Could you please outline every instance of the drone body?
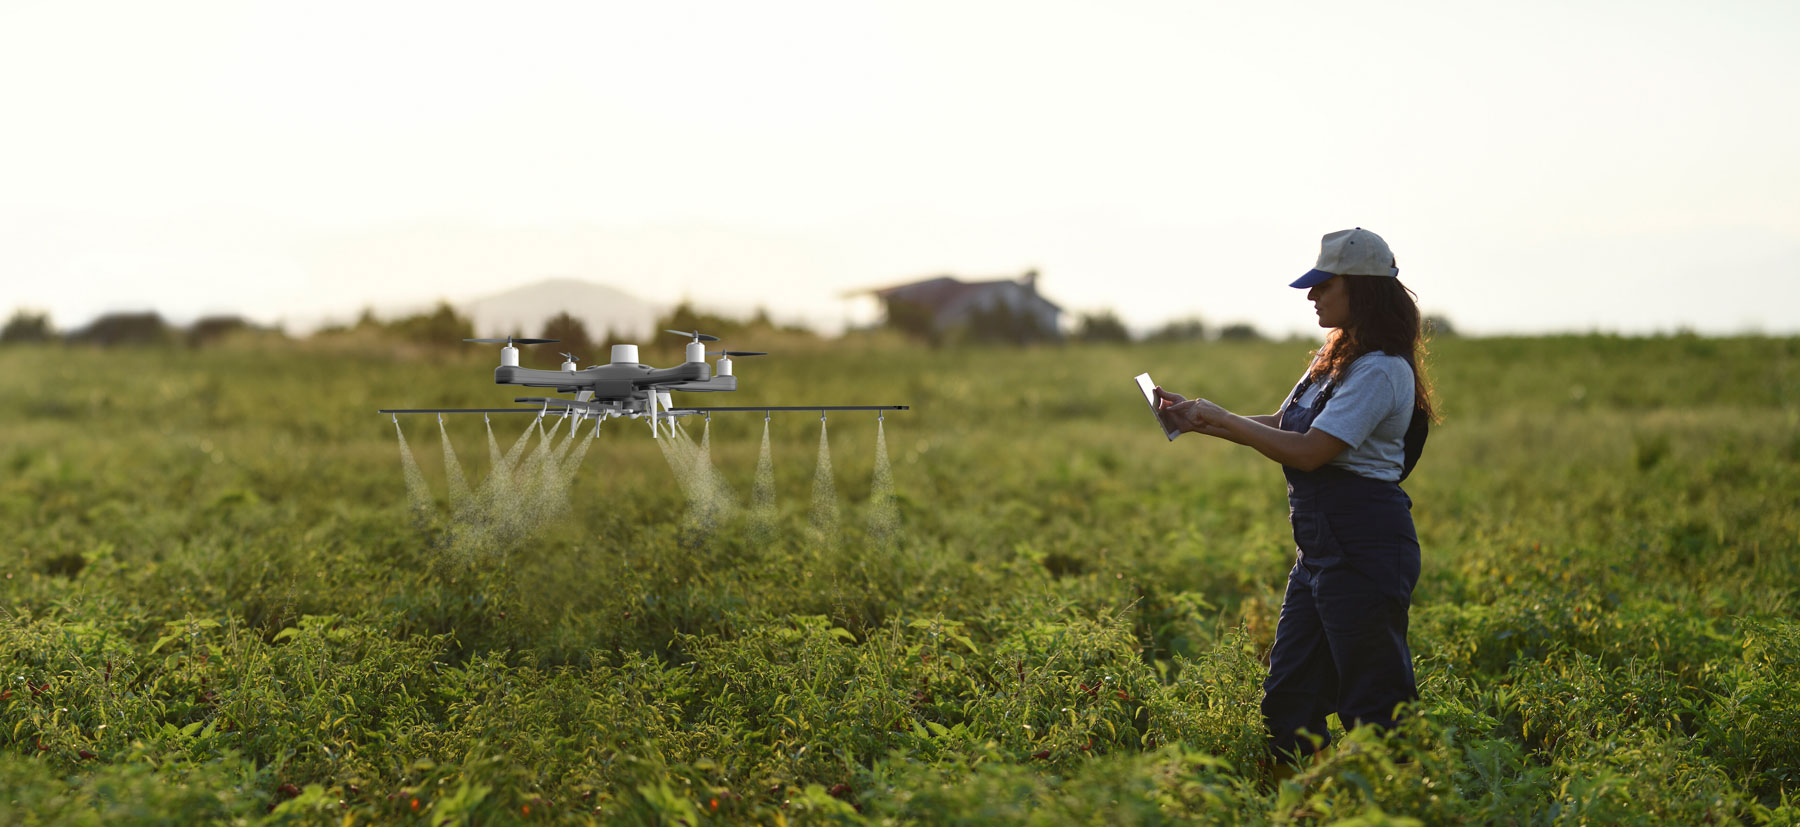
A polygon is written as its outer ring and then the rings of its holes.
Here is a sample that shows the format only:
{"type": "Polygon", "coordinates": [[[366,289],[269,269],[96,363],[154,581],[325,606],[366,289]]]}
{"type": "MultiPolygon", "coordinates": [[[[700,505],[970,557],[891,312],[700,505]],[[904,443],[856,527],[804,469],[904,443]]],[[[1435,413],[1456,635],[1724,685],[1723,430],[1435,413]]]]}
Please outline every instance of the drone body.
{"type": "Polygon", "coordinates": [[[686,347],[686,361],[678,366],[660,369],[639,363],[637,345],[613,345],[610,363],[578,369],[574,354],[565,353],[560,371],[525,368],[519,365],[517,344],[555,343],[550,339],[465,339],[470,342],[503,343],[501,363],[494,371],[495,384],[554,389],[557,393],[574,394],[574,398],[519,397],[513,401],[543,406],[539,408],[435,409],[380,409],[389,415],[432,413],[532,413],[541,416],[556,410],[569,417],[602,419],[616,417],[648,420],[653,437],[660,436],[659,423],[674,417],[721,412],[819,411],[848,410],[880,411],[907,410],[909,406],[799,406],[675,407],[670,392],[724,392],[737,390],[737,378],[732,372],[731,356],[759,356],[765,353],[742,351],[706,351],[704,342],[718,341],[717,337],[695,331],[667,331],[694,338],[686,347]],[[719,356],[716,369],[705,361],[709,354],[719,356]]]}

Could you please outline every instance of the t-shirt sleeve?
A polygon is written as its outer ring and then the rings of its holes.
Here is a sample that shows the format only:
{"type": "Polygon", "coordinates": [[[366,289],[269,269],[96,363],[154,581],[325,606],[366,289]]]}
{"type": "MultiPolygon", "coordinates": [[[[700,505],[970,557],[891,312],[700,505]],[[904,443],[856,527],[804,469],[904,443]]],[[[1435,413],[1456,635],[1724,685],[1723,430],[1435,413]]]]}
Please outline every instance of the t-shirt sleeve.
{"type": "Polygon", "coordinates": [[[1406,367],[1404,360],[1383,358],[1373,359],[1365,357],[1352,365],[1334,391],[1324,409],[1311,425],[1342,441],[1351,449],[1358,447],[1399,404],[1395,364],[1403,371],[1406,367]]]}

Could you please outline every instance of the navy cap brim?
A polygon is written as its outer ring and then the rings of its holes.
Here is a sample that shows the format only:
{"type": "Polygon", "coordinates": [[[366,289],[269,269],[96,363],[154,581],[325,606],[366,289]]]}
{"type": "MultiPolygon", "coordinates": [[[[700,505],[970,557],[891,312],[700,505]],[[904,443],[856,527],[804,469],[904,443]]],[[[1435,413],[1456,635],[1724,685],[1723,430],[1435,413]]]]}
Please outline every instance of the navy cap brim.
{"type": "Polygon", "coordinates": [[[1333,278],[1338,275],[1313,268],[1289,285],[1294,288],[1310,288],[1333,278]]]}

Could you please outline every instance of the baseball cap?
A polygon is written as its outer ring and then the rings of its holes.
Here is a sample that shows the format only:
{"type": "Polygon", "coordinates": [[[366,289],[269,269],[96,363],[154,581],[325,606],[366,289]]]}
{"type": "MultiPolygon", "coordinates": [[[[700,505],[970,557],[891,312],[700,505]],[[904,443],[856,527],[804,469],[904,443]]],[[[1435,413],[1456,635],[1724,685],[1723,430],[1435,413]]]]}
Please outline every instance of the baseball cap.
{"type": "Polygon", "coordinates": [[[1353,229],[1333,232],[1323,236],[1317,266],[1289,285],[1295,288],[1309,288],[1338,275],[1356,275],[1397,277],[1398,273],[1396,259],[1385,241],[1373,232],[1358,227],[1353,229]]]}

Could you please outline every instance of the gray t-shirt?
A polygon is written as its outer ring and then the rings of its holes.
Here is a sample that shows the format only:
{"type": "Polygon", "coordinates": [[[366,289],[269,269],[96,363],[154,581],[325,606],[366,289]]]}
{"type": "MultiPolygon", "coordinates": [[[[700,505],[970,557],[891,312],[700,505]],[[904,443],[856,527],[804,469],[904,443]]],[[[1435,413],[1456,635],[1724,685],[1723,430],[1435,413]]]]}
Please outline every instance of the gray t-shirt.
{"type": "MultiPolygon", "coordinates": [[[[1350,365],[1312,426],[1344,442],[1349,447],[1328,463],[1372,479],[1399,481],[1404,465],[1404,438],[1411,421],[1414,397],[1414,380],[1412,371],[1405,359],[1382,352],[1371,352],[1360,357],[1350,365]]],[[[1324,383],[1316,381],[1297,403],[1303,407],[1312,405],[1324,383]]],[[[1291,392],[1283,407],[1296,403],[1291,392]]]]}

